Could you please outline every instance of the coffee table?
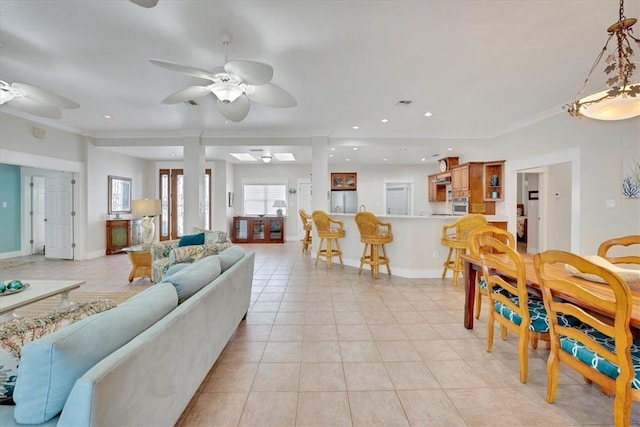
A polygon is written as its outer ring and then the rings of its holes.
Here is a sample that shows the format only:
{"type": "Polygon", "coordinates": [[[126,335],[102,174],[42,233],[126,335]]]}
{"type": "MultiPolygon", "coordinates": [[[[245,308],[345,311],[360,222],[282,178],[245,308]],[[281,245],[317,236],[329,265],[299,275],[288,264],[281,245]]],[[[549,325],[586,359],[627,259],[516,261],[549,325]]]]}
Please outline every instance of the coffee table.
{"type": "Polygon", "coordinates": [[[21,292],[0,296],[0,320],[6,320],[5,317],[13,318],[13,311],[18,308],[55,295],[60,294],[61,300],[58,309],[63,309],[73,304],[68,299],[70,291],[78,288],[86,282],[82,280],[51,280],[29,279],[19,279],[25,283],[29,283],[29,287],[21,292]]]}
{"type": "Polygon", "coordinates": [[[132,265],[132,268],[129,275],[129,282],[132,282],[135,277],[146,277],[152,280],[151,257],[151,253],[149,249],[139,245],[137,246],[126,247],[121,250],[127,252],[129,258],[132,265]]]}

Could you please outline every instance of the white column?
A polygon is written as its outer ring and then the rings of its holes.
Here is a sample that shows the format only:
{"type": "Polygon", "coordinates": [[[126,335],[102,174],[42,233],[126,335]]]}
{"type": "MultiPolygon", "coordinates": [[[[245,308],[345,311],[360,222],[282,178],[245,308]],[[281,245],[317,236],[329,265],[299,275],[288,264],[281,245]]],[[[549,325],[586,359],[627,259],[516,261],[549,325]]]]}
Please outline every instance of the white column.
{"type": "MultiPolygon", "coordinates": [[[[312,186],[312,206],[313,210],[320,210],[328,212],[330,194],[329,193],[329,178],[328,153],[329,139],[327,135],[317,135],[311,137],[312,149],[312,174],[311,178],[312,186]]],[[[312,233],[313,233],[310,253],[315,257],[320,240],[317,235],[316,227],[312,227],[312,233]]]]}
{"type": "Polygon", "coordinates": [[[184,158],[183,165],[184,187],[184,234],[190,234],[192,227],[197,227],[204,228],[205,222],[205,213],[204,209],[205,197],[205,147],[202,145],[199,137],[184,137],[184,158]]]}

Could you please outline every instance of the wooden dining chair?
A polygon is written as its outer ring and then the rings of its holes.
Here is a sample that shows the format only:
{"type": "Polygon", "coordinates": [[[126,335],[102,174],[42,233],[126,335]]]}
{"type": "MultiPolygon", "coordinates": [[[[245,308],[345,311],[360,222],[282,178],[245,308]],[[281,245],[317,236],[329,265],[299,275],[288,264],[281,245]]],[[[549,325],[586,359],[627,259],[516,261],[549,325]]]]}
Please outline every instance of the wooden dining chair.
{"type": "Polygon", "coordinates": [[[303,226],[303,230],[306,232],[302,240],[302,251],[303,253],[307,251],[312,241],[311,230],[312,232],[312,215],[307,213],[303,208],[299,209],[299,213],[303,226]]]}
{"type": "Polygon", "coordinates": [[[447,257],[443,265],[443,270],[441,278],[445,278],[448,270],[452,270],[453,285],[456,286],[459,275],[463,274],[463,265],[461,257],[469,248],[469,235],[474,229],[487,224],[486,216],[479,214],[468,214],[461,217],[454,222],[442,226],[441,244],[449,249],[447,257]]]}
{"type": "MultiPolygon", "coordinates": [[[[532,334],[541,334],[549,332],[549,321],[542,301],[529,296],[527,291],[525,266],[521,256],[517,251],[491,236],[483,235],[478,238],[481,247],[480,256],[482,264],[483,274],[487,283],[488,294],[490,305],[493,309],[489,311],[487,326],[487,352],[491,352],[494,333],[494,325],[496,321],[500,324],[501,336],[504,341],[507,337],[507,331],[510,330],[519,335],[518,352],[520,368],[520,381],[526,384],[528,375],[528,346],[532,334]],[[496,288],[502,288],[509,293],[495,292],[496,288]],[[502,257],[493,257],[494,254],[502,254],[502,257]]],[[[561,318],[562,322],[568,325],[572,322],[571,318],[561,318]]]]}
{"type": "Polygon", "coordinates": [[[337,256],[341,265],[343,265],[342,254],[339,243],[339,239],[345,237],[345,232],[343,222],[339,220],[335,220],[329,216],[325,211],[317,210],[312,213],[313,223],[316,229],[320,242],[318,248],[315,264],[317,266],[320,258],[324,256],[327,265],[327,269],[331,269],[332,261],[333,256],[337,256]]]}
{"type": "Polygon", "coordinates": [[[597,255],[608,260],[610,262],[614,264],[633,264],[640,265],[640,255],[635,254],[640,254],[640,235],[629,235],[610,239],[601,243],[598,248],[597,255]],[[621,254],[619,250],[627,247],[633,247],[636,253],[630,254],[621,254]]]}
{"type": "Polygon", "coordinates": [[[630,321],[632,310],[632,294],[626,282],[615,273],[572,253],[552,250],[534,255],[534,267],[539,280],[545,306],[550,318],[551,351],[547,363],[547,402],[553,403],[558,387],[559,366],[561,361],[584,376],[586,381],[600,385],[605,393],[615,393],[613,410],[615,427],[629,426],[632,400],[640,400],[640,340],[633,339],[630,328],[630,321]],[[594,292],[580,285],[582,279],[569,275],[558,278],[557,269],[566,265],[571,265],[583,273],[598,276],[608,284],[609,293],[594,292]],[[590,305],[612,313],[613,325],[583,308],[590,305]],[[561,324],[556,320],[558,315],[573,316],[582,323],[578,326],[569,326],[561,324]],[[577,305],[569,301],[578,301],[582,304],[577,305]]]}
{"type": "MultiPolygon", "coordinates": [[[[487,236],[492,236],[505,243],[511,248],[515,250],[516,248],[516,241],[514,235],[506,230],[490,225],[482,226],[472,231],[469,238],[470,244],[470,252],[479,257],[480,250],[479,237],[484,235],[487,236]]],[[[482,298],[483,296],[488,298],[486,281],[482,275],[476,275],[475,287],[476,289],[474,307],[475,312],[474,313],[476,319],[478,319],[481,312],[482,298]]]]}

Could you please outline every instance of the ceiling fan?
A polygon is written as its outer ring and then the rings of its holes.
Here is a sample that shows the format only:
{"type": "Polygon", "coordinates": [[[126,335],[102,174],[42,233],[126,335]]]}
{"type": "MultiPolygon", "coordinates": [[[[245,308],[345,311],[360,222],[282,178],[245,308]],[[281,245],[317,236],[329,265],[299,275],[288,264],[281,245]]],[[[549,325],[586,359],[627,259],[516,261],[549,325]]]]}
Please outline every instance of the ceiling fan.
{"type": "Polygon", "coordinates": [[[129,0],[133,3],[142,7],[148,8],[152,8],[156,6],[158,2],[158,0],[129,0]]]}
{"type": "Polygon", "coordinates": [[[225,34],[222,41],[226,49],[224,66],[220,66],[208,71],[167,61],[156,59],[148,59],[153,64],[174,71],[180,72],[194,77],[209,80],[210,84],[203,86],[192,86],[170,95],[163,100],[164,105],[190,101],[211,94],[216,95],[218,111],[227,119],[236,122],[241,122],[247,115],[250,108],[250,101],[270,106],[283,108],[297,105],[296,99],[280,86],[270,83],[273,76],[273,68],[267,64],[249,60],[240,59],[228,61],[228,47],[231,42],[231,36],[225,34]]]}
{"type": "Polygon", "coordinates": [[[37,116],[54,119],[60,119],[62,115],[60,109],[75,109],[79,108],[79,104],[68,99],[41,88],[21,83],[14,83],[10,84],[4,81],[0,80],[0,105],[6,104],[21,111],[37,116]]]}

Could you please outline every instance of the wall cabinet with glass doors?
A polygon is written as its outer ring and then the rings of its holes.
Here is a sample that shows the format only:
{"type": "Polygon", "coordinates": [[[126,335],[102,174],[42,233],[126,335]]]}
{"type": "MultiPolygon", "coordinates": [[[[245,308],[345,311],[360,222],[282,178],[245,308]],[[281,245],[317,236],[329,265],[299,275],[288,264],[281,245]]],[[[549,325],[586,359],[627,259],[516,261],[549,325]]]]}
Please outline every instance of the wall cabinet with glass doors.
{"type": "Polygon", "coordinates": [[[232,243],[284,243],[285,229],[285,216],[238,216],[233,218],[232,239],[232,243]]]}

